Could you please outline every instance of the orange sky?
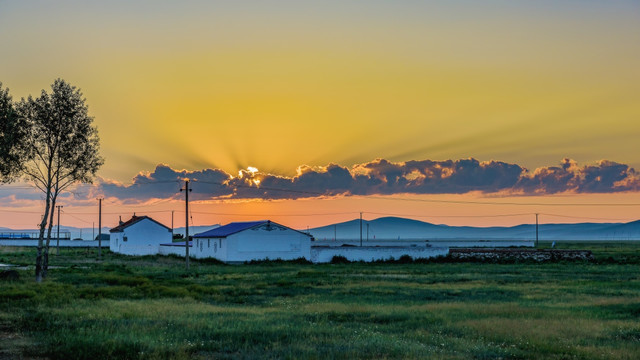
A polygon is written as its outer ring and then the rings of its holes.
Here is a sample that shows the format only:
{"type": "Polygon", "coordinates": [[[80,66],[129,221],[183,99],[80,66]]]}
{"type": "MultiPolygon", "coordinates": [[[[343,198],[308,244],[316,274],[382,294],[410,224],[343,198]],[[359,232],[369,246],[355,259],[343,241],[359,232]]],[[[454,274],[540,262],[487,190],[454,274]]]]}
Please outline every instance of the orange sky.
{"type": "MultiPolygon", "coordinates": [[[[561,195],[543,197],[504,197],[494,198],[480,197],[475,194],[426,196],[406,195],[390,197],[380,196],[366,198],[358,197],[342,197],[326,199],[284,200],[273,201],[191,202],[191,225],[223,224],[234,221],[247,221],[267,219],[300,229],[326,225],[358,218],[361,210],[364,219],[369,220],[386,216],[397,216],[416,219],[433,223],[463,226],[508,226],[535,223],[535,213],[539,213],[540,223],[611,222],[625,222],[640,219],[640,194],[636,193],[619,194],[561,195]],[[626,204],[631,206],[584,206],[584,204],[626,204]],[[458,201],[464,203],[447,203],[447,201],[458,201]],[[524,203],[526,205],[514,205],[510,203],[524,203]],[[509,203],[505,206],[498,203],[509,203]]],[[[174,210],[175,227],[185,227],[184,201],[151,201],[145,205],[140,204],[125,206],[107,199],[103,204],[103,224],[109,228],[115,226],[119,218],[128,219],[133,213],[150,216],[171,227],[171,210],[174,210]]],[[[61,224],[88,228],[98,225],[98,208],[96,200],[94,206],[68,206],[63,209],[61,224]]],[[[31,206],[8,212],[2,207],[0,226],[19,228],[34,228],[40,217],[40,206],[31,206]]]]}

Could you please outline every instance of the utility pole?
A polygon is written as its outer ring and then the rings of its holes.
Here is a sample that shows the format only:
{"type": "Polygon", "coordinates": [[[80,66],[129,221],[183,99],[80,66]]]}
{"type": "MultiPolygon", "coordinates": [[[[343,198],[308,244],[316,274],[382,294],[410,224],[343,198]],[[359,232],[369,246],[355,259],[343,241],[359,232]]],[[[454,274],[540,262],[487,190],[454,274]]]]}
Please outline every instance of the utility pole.
{"type": "Polygon", "coordinates": [[[60,232],[60,209],[64,206],[60,205],[56,205],[57,211],[57,235],[56,251],[56,255],[60,254],[59,253],[59,244],[60,236],[59,238],[60,232]]]}
{"type": "Polygon", "coordinates": [[[337,224],[334,224],[334,241],[337,241],[337,224]]]}
{"type": "Polygon", "coordinates": [[[362,223],[362,217],[363,213],[361,211],[360,213],[360,246],[362,247],[363,234],[362,223]]]}
{"type": "Polygon", "coordinates": [[[174,210],[172,210],[171,213],[171,226],[172,224],[171,229],[172,241],[173,243],[174,229],[174,210]]]}
{"type": "Polygon", "coordinates": [[[101,210],[102,206],[101,206],[103,198],[98,198],[99,204],[99,217],[98,242],[98,256],[101,260],[101,236],[102,232],[101,221],[101,210]]]}
{"type": "Polygon", "coordinates": [[[186,269],[189,270],[189,192],[193,190],[189,188],[189,180],[185,180],[185,187],[183,190],[181,187],[180,191],[185,191],[186,198],[185,199],[185,218],[186,222],[185,233],[185,253],[186,265],[186,269]]]}
{"type": "Polygon", "coordinates": [[[538,247],[539,233],[538,216],[540,215],[537,213],[535,214],[536,218],[536,236],[535,245],[536,249],[538,247]]]}

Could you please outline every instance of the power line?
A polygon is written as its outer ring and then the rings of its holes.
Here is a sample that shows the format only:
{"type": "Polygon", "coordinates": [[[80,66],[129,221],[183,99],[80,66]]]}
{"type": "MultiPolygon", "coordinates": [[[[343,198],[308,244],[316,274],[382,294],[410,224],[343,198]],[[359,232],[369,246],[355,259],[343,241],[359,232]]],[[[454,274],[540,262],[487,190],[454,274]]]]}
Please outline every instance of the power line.
{"type": "Polygon", "coordinates": [[[4,209],[0,209],[0,212],[18,213],[27,214],[37,214],[41,215],[43,213],[41,212],[30,211],[12,210],[4,209]]]}
{"type": "MultiPolygon", "coordinates": [[[[359,213],[355,211],[349,212],[308,213],[285,214],[269,213],[237,213],[217,212],[195,211],[190,211],[190,214],[198,214],[224,216],[272,217],[270,216],[285,217],[329,216],[356,214],[359,213]]],[[[505,214],[483,215],[428,215],[422,214],[392,213],[368,211],[363,214],[420,218],[490,218],[507,217],[530,216],[536,213],[521,213],[505,214]]],[[[575,219],[594,220],[619,221],[632,221],[634,218],[611,218],[580,216],[576,216],[548,213],[539,213],[540,215],[575,219]]],[[[94,216],[94,214],[87,213],[73,212],[62,210],[63,214],[68,215],[77,220],[86,223],[91,223],[91,221],[84,220],[77,216],[94,216]]],[[[0,212],[6,212],[41,215],[41,212],[0,209],[0,212]]],[[[182,210],[154,210],[144,211],[138,212],[147,213],[169,213],[172,211],[179,213],[185,212],[182,210]]],[[[117,215],[122,214],[122,212],[103,212],[103,215],[117,215]]]]}
{"type": "Polygon", "coordinates": [[[180,181],[178,180],[168,180],[164,181],[164,180],[162,181],[154,181],[136,182],[131,184],[131,185],[135,185],[142,184],[140,185],[155,184],[160,184],[175,183],[179,185],[180,185],[180,181]]]}
{"type": "Polygon", "coordinates": [[[79,221],[86,223],[92,223],[91,221],[87,221],[82,219],[78,217],[77,217],[71,213],[69,213],[64,210],[62,210],[62,213],[71,217],[79,221]]]}
{"type": "Polygon", "coordinates": [[[415,217],[426,218],[483,218],[504,217],[527,216],[533,215],[535,213],[526,213],[506,214],[484,215],[427,215],[405,214],[391,213],[369,212],[365,212],[365,214],[369,214],[391,216],[415,217]]]}
{"type": "Polygon", "coordinates": [[[457,200],[448,200],[426,199],[418,199],[374,196],[366,196],[369,198],[383,200],[390,200],[405,201],[418,202],[441,203],[466,204],[485,205],[505,205],[540,206],[640,206],[640,203],[549,203],[527,202],[505,202],[483,201],[457,200]]]}
{"type": "MultiPolygon", "coordinates": [[[[132,212],[136,212],[136,209],[137,209],[138,212],[151,213],[161,213],[170,212],[173,210],[152,210],[146,211],[144,210],[140,211],[140,208],[136,208],[132,210],[127,209],[127,211],[113,212],[102,212],[103,215],[119,215],[125,212],[131,211],[132,212]]],[[[93,217],[93,214],[86,213],[70,212],[72,213],[67,212],[67,214],[84,215],[92,215],[93,217]]],[[[175,210],[179,212],[181,211],[179,210],[175,210]]]]}
{"type": "Polygon", "coordinates": [[[558,214],[540,213],[540,215],[555,217],[570,218],[574,219],[595,220],[619,221],[630,221],[634,220],[629,218],[625,219],[617,218],[606,218],[586,217],[578,216],[562,215],[558,214]]]}
{"type": "Polygon", "coordinates": [[[226,216],[261,216],[259,217],[266,216],[283,216],[287,217],[292,216],[290,217],[299,216],[325,216],[340,215],[351,214],[355,214],[358,212],[346,212],[324,213],[320,213],[298,214],[273,214],[275,213],[267,214],[260,214],[252,213],[254,214],[238,213],[231,213],[209,212],[203,212],[193,211],[190,213],[201,214],[215,215],[226,216]]]}

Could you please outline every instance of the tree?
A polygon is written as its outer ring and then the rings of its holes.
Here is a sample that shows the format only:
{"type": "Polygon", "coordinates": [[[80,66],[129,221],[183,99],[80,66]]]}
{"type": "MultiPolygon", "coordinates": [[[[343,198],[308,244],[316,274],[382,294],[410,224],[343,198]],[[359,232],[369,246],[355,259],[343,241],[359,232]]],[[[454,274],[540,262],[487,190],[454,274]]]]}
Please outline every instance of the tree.
{"type": "Polygon", "coordinates": [[[7,182],[14,180],[22,171],[27,154],[26,149],[26,140],[29,133],[28,126],[24,118],[20,117],[16,112],[8,89],[3,89],[0,81],[0,181],[7,182]]]}
{"type": "Polygon", "coordinates": [[[92,124],[94,119],[88,115],[88,108],[80,90],[61,79],[57,79],[51,86],[51,95],[43,90],[40,97],[34,99],[30,95],[26,100],[22,99],[17,108],[19,115],[27,121],[30,132],[27,140],[28,159],[23,172],[45,196],[44,214],[40,223],[36,262],[36,279],[39,283],[47,275],[49,247],[55,206],[59,194],[78,182],[91,183],[103,160],[99,154],[99,139],[96,127],[92,124]],[[48,228],[45,244],[45,232],[48,228]]]}

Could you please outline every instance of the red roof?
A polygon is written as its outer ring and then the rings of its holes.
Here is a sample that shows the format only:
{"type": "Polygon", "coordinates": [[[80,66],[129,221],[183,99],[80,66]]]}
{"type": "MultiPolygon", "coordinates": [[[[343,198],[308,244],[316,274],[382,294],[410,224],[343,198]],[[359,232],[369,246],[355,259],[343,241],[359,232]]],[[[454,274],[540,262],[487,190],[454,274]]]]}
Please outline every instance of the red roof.
{"type": "Polygon", "coordinates": [[[111,233],[116,232],[123,232],[125,228],[129,227],[145,219],[148,219],[153,222],[165,228],[169,231],[171,231],[171,229],[159,222],[147,216],[138,216],[134,215],[130,220],[126,221],[111,229],[110,230],[111,233]]]}

